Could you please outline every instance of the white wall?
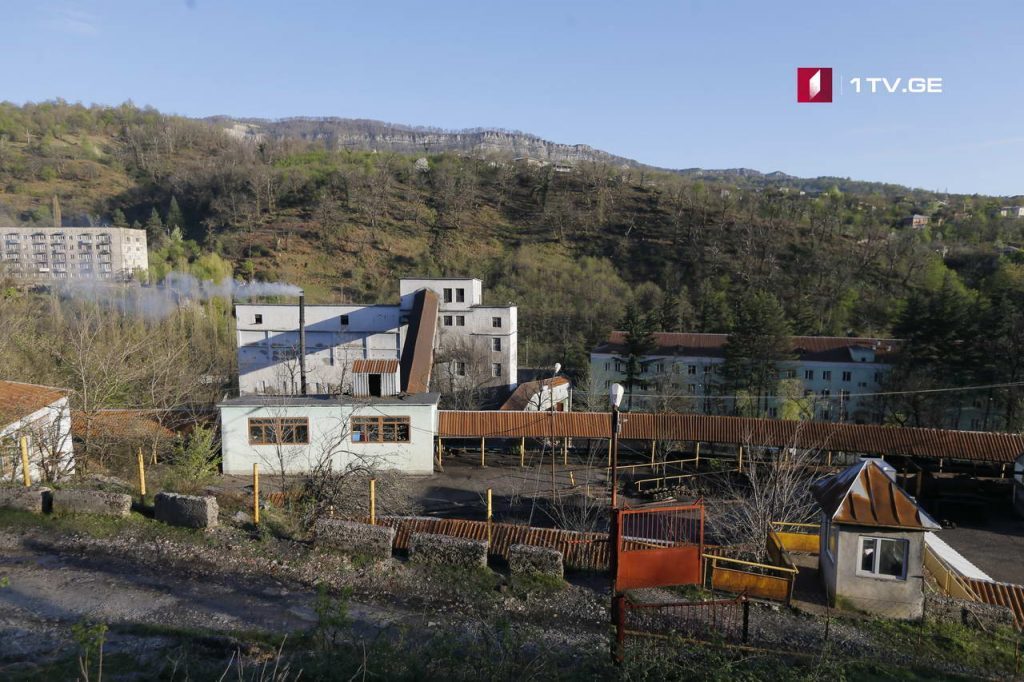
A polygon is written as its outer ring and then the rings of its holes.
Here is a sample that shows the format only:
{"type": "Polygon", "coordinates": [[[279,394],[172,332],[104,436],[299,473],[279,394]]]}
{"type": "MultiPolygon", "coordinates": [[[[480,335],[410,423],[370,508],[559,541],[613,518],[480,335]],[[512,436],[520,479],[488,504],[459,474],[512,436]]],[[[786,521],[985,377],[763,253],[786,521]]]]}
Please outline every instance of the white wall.
{"type": "Polygon", "coordinates": [[[27,436],[28,440],[30,464],[29,469],[30,477],[34,482],[42,479],[39,463],[42,456],[51,456],[60,460],[59,468],[67,475],[73,473],[75,465],[71,432],[71,417],[67,398],[62,398],[57,401],[13,423],[0,426],[0,441],[6,441],[10,447],[10,451],[14,456],[14,462],[5,461],[3,466],[4,478],[9,478],[12,463],[15,471],[14,479],[20,483],[22,474],[20,450],[17,444],[21,436],[27,436]]]}
{"type": "Polygon", "coordinates": [[[401,470],[406,473],[428,474],[433,472],[434,435],[436,431],[437,413],[436,405],[385,404],[355,405],[325,402],[323,406],[294,405],[290,406],[221,406],[222,452],[224,474],[251,475],[253,463],[258,463],[263,474],[280,471],[282,461],[287,474],[307,473],[320,458],[329,456],[335,471],[343,471],[347,466],[360,461],[371,463],[378,468],[401,470]],[[284,417],[308,417],[311,442],[307,445],[276,446],[272,445],[251,445],[249,441],[248,418],[280,418],[284,417]],[[353,416],[406,416],[410,418],[410,443],[378,443],[352,442],[348,419],[353,416]]]}

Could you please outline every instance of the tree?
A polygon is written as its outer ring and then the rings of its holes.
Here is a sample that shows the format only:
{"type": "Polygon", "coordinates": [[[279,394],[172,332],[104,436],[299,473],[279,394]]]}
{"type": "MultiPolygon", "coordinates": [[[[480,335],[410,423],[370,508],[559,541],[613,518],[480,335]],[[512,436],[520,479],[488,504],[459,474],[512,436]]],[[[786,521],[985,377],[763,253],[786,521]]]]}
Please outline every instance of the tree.
{"type": "Polygon", "coordinates": [[[163,223],[169,228],[179,227],[184,232],[186,226],[184,216],[180,208],[176,198],[172,194],[166,219],[163,223]]]}
{"type": "Polygon", "coordinates": [[[768,397],[775,394],[779,379],[779,364],[791,357],[791,332],[783,310],[776,297],[766,291],[755,291],[741,297],[736,306],[734,327],[727,340],[724,349],[723,373],[728,390],[738,394],[745,391],[750,397],[750,410],[741,410],[753,415],[767,412],[768,397]]]}
{"type": "Polygon", "coordinates": [[[156,208],[157,207],[153,207],[150,215],[145,225],[148,241],[151,248],[156,247],[165,237],[164,225],[156,208]]]}
{"type": "Polygon", "coordinates": [[[641,378],[645,371],[644,362],[648,354],[655,346],[655,342],[650,315],[639,311],[636,306],[631,304],[627,309],[621,327],[625,333],[623,354],[615,359],[625,364],[623,385],[627,392],[627,410],[632,410],[634,387],[643,385],[641,378]]]}
{"type": "Polygon", "coordinates": [[[114,210],[112,217],[112,222],[114,226],[118,227],[127,228],[129,225],[127,218],[124,213],[120,208],[114,210]]]}

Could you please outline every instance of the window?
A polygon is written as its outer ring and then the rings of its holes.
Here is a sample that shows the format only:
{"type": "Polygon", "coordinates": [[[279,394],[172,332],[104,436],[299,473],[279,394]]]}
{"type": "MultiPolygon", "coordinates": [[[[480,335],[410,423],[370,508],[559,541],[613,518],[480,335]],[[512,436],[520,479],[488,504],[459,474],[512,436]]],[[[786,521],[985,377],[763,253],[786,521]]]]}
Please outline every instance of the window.
{"type": "Polygon", "coordinates": [[[492,351],[499,352],[502,350],[501,338],[492,338],[492,351]]]}
{"type": "Polygon", "coordinates": [[[843,371],[842,374],[842,380],[843,382],[847,382],[851,381],[852,377],[852,372],[850,371],[843,371]]]}
{"type": "Polygon", "coordinates": [[[787,369],[782,371],[782,377],[786,379],[792,379],[796,377],[796,370],[791,369],[787,369]]]}
{"type": "Polygon", "coordinates": [[[690,375],[696,375],[697,371],[697,366],[695,365],[688,365],[687,370],[687,374],[690,375]]]}
{"type": "Polygon", "coordinates": [[[463,315],[457,315],[455,319],[456,322],[456,326],[465,326],[465,316],[463,315]]]}
{"type": "Polygon", "coordinates": [[[495,328],[501,328],[502,326],[502,321],[500,317],[492,317],[492,327],[495,328]]]}
{"type": "Polygon", "coordinates": [[[308,418],[250,418],[248,422],[249,428],[249,441],[251,445],[304,444],[309,444],[309,433],[308,418]]]}
{"type": "Polygon", "coordinates": [[[814,378],[814,370],[805,370],[804,372],[804,376],[805,380],[813,380],[814,378]]]}
{"type": "Polygon", "coordinates": [[[778,409],[775,407],[770,407],[768,410],[768,414],[770,418],[774,419],[778,418],[778,409]]]}
{"type": "Polygon", "coordinates": [[[453,316],[449,315],[444,315],[443,318],[443,326],[449,327],[452,326],[453,322],[453,316]]]}
{"type": "Polygon", "coordinates": [[[875,372],[874,375],[874,382],[878,384],[881,384],[883,380],[883,373],[881,372],[875,372]]]}
{"type": "Polygon", "coordinates": [[[454,373],[458,376],[466,376],[466,363],[463,361],[455,361],[453,363],[454,373]]]}
{"type": "Polygon", "coordinates": [[[662,362],[658,362],[655,367],[657,372],[662,373],[664,372],[664,363],[662,362]]]}
{"type": "Polygon", "coordinates": [[[345,326],[349,325],[349,315],[345,314],[346,315],[340,315],[339,319],[341,326],[345,326]]]}
{"type": "Polygon", "coordinates": [[[492,363],[492,377],[501,377],[502,371],[502,367],[501,363],[492,363]]]}
{"type": "Polygon", "coordinates": [[[443,288],[443,301],[446,303],[451,303],[453,299],[452,294],[452,288],[443,288]]]}
{"type": "Polygon", "coordinates": [[[604,365],[604,369],[607,373],[607,371],[611,371],[611,362],[605,362],[604,365]]]}
{"type": "Polygon", "coordinates": [[[832,372],[829,370],[824,370],[822,373],[822,379],[826,381],[831,381],[832,377],[832,372]]]}
{"type": "Polygon", "coordinates": [[[352,442],[373,443],[391,443],[410,442],[410,417],[371,416],[373,417],[352,417],[351,421],[352,435],[352,442]]]}
{"type": "Polygon", "coordinates": [[[691,383],[687,385],[687,390],[688,394],[692,395],[696,394],[696,385],[691,383]]]}
{"type": "Polygon", "coordinates": [[[828,389],[823,389],[821,393],[821,397],[825,398],[829,398],[831,395],[831,391],[828,389]]]}
{"type": "Polygon", "coordinates": [[[263,322],[263,318],[262,314],[254,314],[254,324],[262,324],[263,322]]]}
{"type": "Polygon", "coordinates": [[[465,302],[465,291],[462,287],[455,290],[456,295],[455,300],[460,303],[465,302]]]}
{"type": "Polygon", "coordinates": [[[840,392],[840,396],[841,400],[846,401],[848,401],[850,397],[850,391],[848,390],[841,390],[840,392]]]}
{"type": "Polygon", "coordinates": [[[906,561],[909,542],[904,539],[882,538],[860,536],[860,561],[857,573],[903,580],[906,578],[906,561]]]}

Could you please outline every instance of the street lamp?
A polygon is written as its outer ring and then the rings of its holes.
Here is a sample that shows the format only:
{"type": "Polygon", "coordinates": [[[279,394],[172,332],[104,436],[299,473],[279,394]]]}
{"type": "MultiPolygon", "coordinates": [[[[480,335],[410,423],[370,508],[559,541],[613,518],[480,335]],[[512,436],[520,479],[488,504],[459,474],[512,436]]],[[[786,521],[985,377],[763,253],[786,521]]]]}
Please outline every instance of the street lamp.
{"type": "Polygon", "coordinates": [[[617,508],[617,471],[618,449],[619,415],[619,409],[624,393],[624,387],[618,383],[613,383],[609,390],[609,398],[611,405],[611,456],[612,460],[611,465],[611,507],[613,511],[617,508]]]}

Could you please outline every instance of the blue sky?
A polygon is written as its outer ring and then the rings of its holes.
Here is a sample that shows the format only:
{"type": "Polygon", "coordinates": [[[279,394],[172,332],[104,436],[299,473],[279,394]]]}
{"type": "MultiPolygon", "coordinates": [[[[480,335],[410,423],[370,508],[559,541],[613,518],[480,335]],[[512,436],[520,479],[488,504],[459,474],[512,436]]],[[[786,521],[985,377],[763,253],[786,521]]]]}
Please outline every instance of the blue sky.
{"type": "Polygon", "coordinates": [[[177,114],[276,117],[299,115],[357,117],[447,128],[496,127],[524,130],[558,142],[582,143],[663,167],[748,168],[805,176],[834,175],[907,184],[930,189],[1007,195],[1024,193],[1024,2],[727,2],[484,1],[336,2],[241,0],[140,0],[83,2],[38,0],[5,7],[0,99],[19,102],[49,99],[114,104],[127,100],[177,114]],[[942,77],[944,92],[938,95],[852,95],[847,81],[854,76],[942,77]],[[835,68],[837,99],[832,105],[795,103],[795,71],[797,66],[829,66],[835,68]]]}

